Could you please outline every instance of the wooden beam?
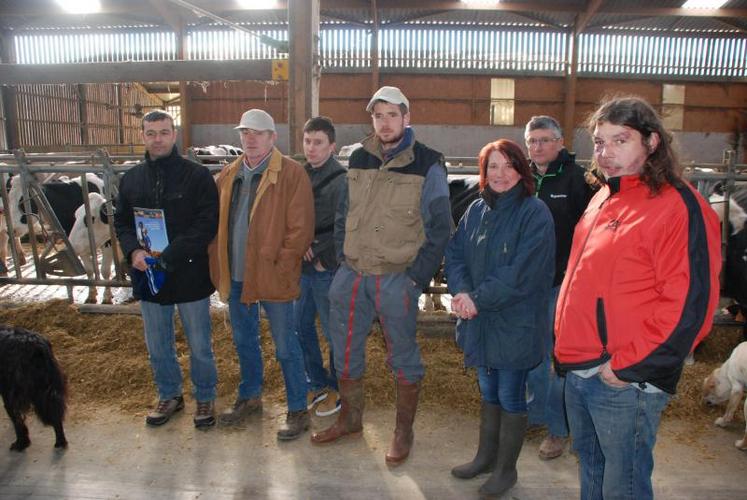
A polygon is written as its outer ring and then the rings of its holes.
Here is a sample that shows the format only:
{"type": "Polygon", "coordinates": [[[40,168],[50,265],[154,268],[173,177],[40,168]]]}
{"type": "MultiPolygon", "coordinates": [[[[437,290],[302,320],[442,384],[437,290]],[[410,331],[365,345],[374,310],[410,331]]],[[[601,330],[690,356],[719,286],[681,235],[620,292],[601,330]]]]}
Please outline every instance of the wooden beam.
{"type": "Polygon", "coordinates": [[[602,3],[602,0],[589,0],[586,10],[582,13],[578,15],[574,24],[574,31],[577,35],[585,29],[589,22],[598,10],[602,3]]]}
{"type": "Polygon", "coordinates": [[[370,49],[371,71],[371,96],[377,91],[380,86],[380,64],[378,55],[379,47],[379,22],[377,6],[377,0],[372,0],[371,5],[371,11],[373,19],[373,25],[371,29],[371,45],[370,49]]]}
{"type": "Polygon", "coordinates": [[[148,0],[148,4],[156,11],[173,30],[177,33],[181,31],[183,24],[182,18],[177,9],[171,8],[167,8],[167,5],[161,0],[148,0]]]}
{"type": "Polygon", "coordinates": [[[123,62],[119,63],[81,63],[38,65],[28,64],[0,64],[0,85],[37,84],[141,82],[178,81],[272,80],[272,60],[249,60],[235,61],[207,60],[191,61],[180,60],[174,61],[123,62]]]}
{"type": "Polygon", "coordinates": [[[303,126],[308,119],[318,115],[319,103],[319,91],[320,69],[318,48],[319,32],[319,0],[289,0],[288,27],[290,49],[289,54],[289,112],[288,116],[289,130],[289,154],[303,153],[303,126]]]}
{"type": "Polygon", "coordinates": [[[564,111],[563,123],[564,137],[564,144],[568,151],[573,151],[573,147],[575,127],[575,111],[577,80],[578,41],[579,35],[575,27],[568,32],[568,48],[567,59],[568,63],[565,82],[564,111]]]}
{"type": "Polygon", "coordinates": [[[77,98],[78,102],[79,122],[79,132],[82,146],[89,144],[88,137],[87,101],[87,95],[85,85],[79,83],[76,87],[77,98]]]}
{"type": "MultiPolygon", "coordinates": [[[[20,143],[18,127],[17,104],[17,89],[13,86],[0,86],[0,99],[2,99],[4,117],[5,121],[5,143],[7,148],[11,150],[20,148],[20,143]]],[[[0,63],[11,63],[15,62],[15,58],[14,49],[12,43],[12,37],[10,32],[2,32],[0,35],[0,63]]]]}

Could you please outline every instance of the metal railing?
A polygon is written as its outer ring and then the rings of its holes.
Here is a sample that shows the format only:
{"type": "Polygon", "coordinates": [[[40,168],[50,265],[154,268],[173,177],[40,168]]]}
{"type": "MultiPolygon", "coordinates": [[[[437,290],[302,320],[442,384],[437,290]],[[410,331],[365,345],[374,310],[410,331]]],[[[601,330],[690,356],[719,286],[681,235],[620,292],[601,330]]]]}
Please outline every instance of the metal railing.
{"type": "MultiPolygon", "coordinates": [[[[74,153],[27,154],[22,150],[17,150],[10,154],[0,154],[0,195],[4,207],[9,207],[7,182],[9,175],[19,175],[25,200],[23,206],[35,271],[35,278],[24,277],[21,273],[20,258],[14,245],[10,244],[13,273],[6,276],[0,276],[0,284],[79,286],[101,286],[130,287],[118,245],[113,245],[114,278],[107,280],[102,278],[96,255],[96,246],[92,230],[92,216],[85,176],[90,173],[100,176],[104,182],[105,211],[109,215],[113,214],[119,176],[143,158],[138,155],[110,155],[106,150],[100,149],[94,152],[74,153]],[[80,256],[74,254],[70,243],[48,204],[36,178],[37,174],[53,174],[80,177],[88,231],[88,241],[94,278],[81,278],[80,256]],[[53,241],[54,253],[39,251],[30,205],[32,198],[42,209],[44,221],[49,228],[48,233],[61,242],[63,249],[57,250],[58,241],[53,241]]],[[[726,151],[722,163],[714,164],[691,164],[686,169],[686,177],[696,185],[703,195],[707,196],[715,183],[720,182],[724,185],[724,213],[729,213],[730,197],[739,183],[747,183],[747,164],[737,164],[735,151],[726,151]]],[[[450,175],[478,175],[477,159],[473,157],[451,157],[446,159],[450,164],[448,171],[450,175]]],[[[191,159],[202,163],[215,173],[237,157],[232,155],[219,156],[197,155],[190,149],[187,156],[191,159]]],[[[10,210],[4,210],[2,217],[9,235],[15,234],[10,210]]],[[[723,257],[727,255],[728,235],[728,225],[724,224],[722,239],[723,257]]],[[[110,241],[117,242],[112,217],[108,217],[110,241]]],[[[436,293],[446,293],[445,287],[431,287],[427,292],[436,293]]],[[[589,161],[581,160],[581,164],[588,165],[589,161]]]]}

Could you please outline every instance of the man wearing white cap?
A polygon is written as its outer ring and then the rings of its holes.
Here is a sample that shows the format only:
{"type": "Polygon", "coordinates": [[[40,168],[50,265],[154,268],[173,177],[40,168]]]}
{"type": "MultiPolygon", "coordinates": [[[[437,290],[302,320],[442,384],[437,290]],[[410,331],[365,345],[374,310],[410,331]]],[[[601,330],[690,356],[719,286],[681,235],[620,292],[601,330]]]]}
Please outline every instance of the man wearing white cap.
{"type": "Polygon", "coordinates": [[[252,109],[244,113],[238,126],[244,154],[222,171],[217,180],[219,195],[219,224],[218,233],[209,250],[211,278],[223,301],[227,301],[240,367],[241,379],[235,404],[219,417],[222,425],[236,425],[252,414],[261,412],[262,405],[263,369],[259,338],[259,304],[264,309],[269,321],[277,358],[284,377],[288,408],[287,417],[277,436],[280,440],[293,440],[309,428],[309,417],[306,407],[306,381],[302,350],[293,323],[293,302],[300,294],[300,278],[302,258],[312,241],[314,233],[314,205],[309,177],[298,163],[283,155],[274,146],[277,137],[273,118],[263,110],[252,109]]]}
{"type": "Polygon", "coordinates": [[[312,435],[312,442],[316,444],[330,443],[344,436],[360,435],[362,429],[364,356],[366,340],[374,317],[378,317],[386,340],[388,365],[395,375],[397,387],[397,415],[394,436],[386,457],[387,465],[399,465],[407,459],[413,442],[413,425],[424,368],[415,335],[418,298],[439,266],[450,235],[451,221],[447,175],[442,154],[416,141],[410,126],[409,101],[398,88],[385,86],[376,92],[366,108],[371,114],[374,131],[350,157],[347,183],[336,217],[335,236],[340,265],[330,288],[330,333],[332,338],[342,406],[336,423],[326,430],[312,435]]]}

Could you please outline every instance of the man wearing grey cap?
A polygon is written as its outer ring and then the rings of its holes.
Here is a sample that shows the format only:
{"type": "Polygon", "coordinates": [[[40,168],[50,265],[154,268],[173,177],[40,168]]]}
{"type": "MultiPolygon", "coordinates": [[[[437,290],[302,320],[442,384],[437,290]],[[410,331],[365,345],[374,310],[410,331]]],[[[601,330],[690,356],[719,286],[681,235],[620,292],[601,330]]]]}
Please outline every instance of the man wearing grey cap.
{"type": "Polygon", "coordinates": [[[228,303],[234,341],[239,359],[241,379],[235,404],[219,417],[222,425],[236,425],[252,414],[261,412],[262,405],[263,369],[259,338],[259,305],[263,307],[269,321],[277,358],[284,377],[288,408],[286,421],[277,434],[279,440],[293,440],[309,428],[309,417],[306,407],[306,380],[302,350],[293,323],[293,302],[300,294],[300,278],[302,258],[312,241],[314,233],[314,205],[309,177],[298,163],[283,155],[274,147],[277,137],[273,118],[263,110],[252,109],[244,113],[238,126],[244,154],[222,171],[217,180],[219,195],[219,231],[209,250],[211,278],[223,301],[228,303]]]}
{"type": "Polygon", "coordinates": [[[388,364],[396,378],[397,394],[397,415],[394,436],[385,458],[388,465],[399,465],[407,459],[413,442],[413,425],[424,368],[415,335],[418,298],[440,264],[451,232],[451,221],[447,176],[442,154],[416,141],[410,123],[409,101],[398,88],[385,86],[376,92],[366,108],[371,114],[374,131],[350,157],[346,188],[343,192],[336,217],[335,237],[340,265],[330,288],[330,334],[332,338],[342,406],[336,424],[311,436],[314,444],[330,443],[342,437],[361,435],[364,397],[362,378],[364,371],[365,344],[374,316],[379,318],[386,343],[388,364]]]}

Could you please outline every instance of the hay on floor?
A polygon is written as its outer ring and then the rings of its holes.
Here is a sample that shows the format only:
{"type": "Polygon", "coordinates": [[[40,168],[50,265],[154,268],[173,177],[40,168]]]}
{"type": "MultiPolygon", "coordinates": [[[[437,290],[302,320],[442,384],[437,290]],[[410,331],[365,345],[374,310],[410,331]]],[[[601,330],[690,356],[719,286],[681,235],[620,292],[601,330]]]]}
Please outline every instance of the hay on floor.
{"type": "MultiPolygon", "coordinates": [[[[64,300],[0,309],[0,322],[39,331],[49,338],[69,380],[71,407],[74,415],[85,414],[85,409],[106,405],[137,414],[143,414],[156,397],[142,334],[142,319],[138,316],[82,314],[64,300]]],[[[476,415],[479,410],[479,397],[474,370],[464,370],[462,355],[451,338],[436,338],[419,335],[419,342],[426,367],[426,377],[423,382],[422,406],[476,415]]],[[[702,379],[723,362],[741,339],[741,329],[717,327],[696,353],[696,364],[684,368],[677,395],[666,409],[664,418],[683,419],[700,428],[711,424],[724,408],[708,408],[701,403],[702,379]]],[[[365,381],[367,404],[375,406],[393,406],[395,397],[394,379],[386,364],[386,347],[379,328],[375,326],[367,344],[367,367],[365,381]]],[[[218,395],[232,401],[239,381],[238,366],[226,309],[213,312],[213,341],[219,378],[218,395]]],[[[285,403],[284,386],[267,325],[263,319],[261,326],[261,341],[265,369],[264,400],[274,403],[285,403]]],[[[189,351],[177,321],[177,354],[185,376],[185,394],[190,394],[189,371],[189,351]]],[[[326,345],[322,338],[323,357],[328,360],[326,345]]]]}

